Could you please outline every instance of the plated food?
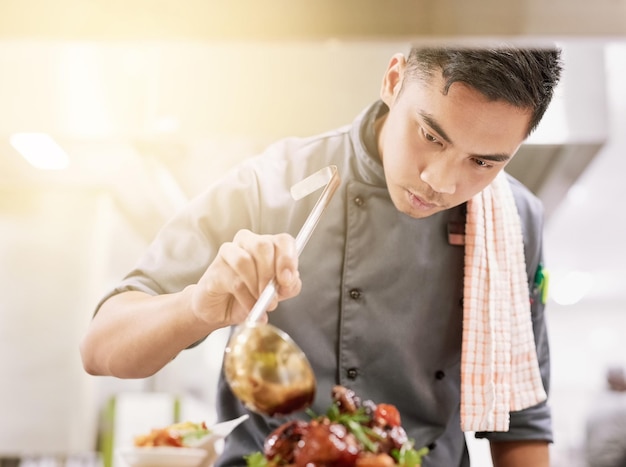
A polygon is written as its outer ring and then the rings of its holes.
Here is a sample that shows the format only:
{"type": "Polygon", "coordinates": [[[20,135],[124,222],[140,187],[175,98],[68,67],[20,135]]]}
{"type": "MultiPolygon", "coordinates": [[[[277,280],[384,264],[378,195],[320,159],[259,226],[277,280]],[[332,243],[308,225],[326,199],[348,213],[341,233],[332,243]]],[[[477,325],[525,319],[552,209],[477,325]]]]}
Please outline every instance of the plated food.
{"type": "Polygon", "coordinates": [[[325,415],[312,415],[311,421],[293,420],[285,423],[272,432],[265,440],[263,452],[259,452],[249,455],[246,459],[248,467],[275,467],[284,466],[303,467],[307,466],[380,467],[389,467],[393,466],[412,467],[420,466],[422,458],[429,452],[427,448],[416,449],[402,426],[399,412],[394,405],[382,403],[377,404],[369,400],[362,401],[355,392],[342,386],[335,386],[332,391],[333,403],[325,415]]]}
{"type": "Polygon", "coordinates": [[[155,428],[146,433],[135,436],[132,446],[118,450],[119,453],[129,467],[211,467],[222,451],[224,440],[235,428],[249,418],[247,414],[235,419],[208,426],[203,422],[185,422],[172,424],[161,428],[155,428]]]}
{"type": "Polygon", "coordinates": [[[134,441],[134,446],[139,447],[169,446],[174,447],[191,447],[200,439],[211,434],[211,430],[207,426],[205,422],[196,423],[188,421],[171,425],[161,428],[154,428],[148,433],[135,436],[134,441]]]}

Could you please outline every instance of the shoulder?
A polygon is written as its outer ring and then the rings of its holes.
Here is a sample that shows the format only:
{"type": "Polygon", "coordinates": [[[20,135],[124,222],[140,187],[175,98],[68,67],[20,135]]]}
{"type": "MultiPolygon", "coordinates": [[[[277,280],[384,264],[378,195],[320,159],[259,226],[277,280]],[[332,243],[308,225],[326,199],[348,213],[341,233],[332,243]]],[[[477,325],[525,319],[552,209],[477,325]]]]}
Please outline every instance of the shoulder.
{"type": "Polygon", "coordinates": [[[194,200],[200,212],[206,213],[235,206],[240,210],[247,210],[259,213],[263,205],[266,212],[269,208],[276,209],[294,204],[290,194],[290,187],[326,166],[335,165],[341,170],[350,160],[349,129],[339,128],[334,130],[308,137],[289,137],[278,140],[268,145],[259,152],[238,162],[210,183],[194,200]],[[206,209],[209,205],[213,206],[212,210],[206,209]]]}
{"type": "Polygon", "coordinates": [[[527,254],[534,250],[540,250],[542,242],[542,235],[544,224],[544,210],[542,201],[518,180],[509,174],[506,175],[513,195],[521,222],[523,236],[527,254]]]}
{"type": "Polygon", "coordinates": [[[513,176],[507,173],[507,178],[515,200],[518,212],[523,222],[532,221],[542,223],[544,214],[543,202],[523,184],[513,176]]]}
{"type": "Polygon", "coordinates": [[[261,193],[265,191],[276,192],[280,186],[288,192],[289,187],[320,169],[329,165],[337,165],[341,173],[350,162],[352,151],[349,130],[348,126],[339,128],[312,136],[304,137],[289,137],[278,140],[270,144],[259,153],[244,160],[233,168],[223,180],[225,184],[230,184],[233,178],[246,180],[246,184],[261,193]]]}
{"type": "Polygon", "coordinates": [[[299,160],[297,159],[312,157],[319,157],[323,154],[327,153],[334,148],[339,149],[344,148],[346,144],[350,144],[350,126],[348,125],[311,136],[303,137],[289,137],[281,139],[268,146],[261,156],[266,157],[285,158],[299,160]]]}
{"type": "Polygon", "coordinates": [[[540,199],[518,180],[509,174],[506,175],[515,201],[520,220],[523,238],[527,272],[529,279],[529,284],[534,279],[537,269],[543,260],[543,243],[544,211],[543,204],[540,199]]]}

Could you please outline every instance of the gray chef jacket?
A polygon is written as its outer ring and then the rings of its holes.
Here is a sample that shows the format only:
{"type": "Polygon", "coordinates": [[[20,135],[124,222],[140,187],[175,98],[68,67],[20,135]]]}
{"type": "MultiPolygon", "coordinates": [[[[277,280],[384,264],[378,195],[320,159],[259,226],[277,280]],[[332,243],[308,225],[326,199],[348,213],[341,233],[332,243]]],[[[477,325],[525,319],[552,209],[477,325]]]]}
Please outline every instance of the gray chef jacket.
{"type": "MultiPolygon", "coordinates": [[[[383,168],[377,153],[373,125],[376,118],[389,110],[382,101],[374,103],[350,125],[315,137],[286,139],[271,146],[259,156],[244,161],[201,194],[163,228],[136,267],[109,296],[129,289],[155,294],[171,293],[197,282],[217,253],[219,246],[243,227],[262,234],[287,232],[295,236],[318,198],[319,192],[295,202],[289,192],[290,186],[327,165],[336,165],[343,181],[300,257],[301,294],[283,302],[270,315],[270,322],[289,333],[309,357],[319,386],[312,410],[321,415],[330,406],[332,385],[341,384],[353,389],[361,398],[397,405],[404,426],[417,447],[431,447],[423,467],[470,465],[459,418],[464,246],[450,244],[447,231],[450,225],[464,225],[465,204],[423,219],[414,219],[396,210],[387,191],[383,168]]],[[[531,286],[541,258],[542,207],[539,200],[511,177],[513,191],[522,220],[528,278],[531,286]]],[[[264,438],[287,418],[270,418],[250,413],[251,417],[228,438],[219,466],[245,465],[242,456],[262,449],[264,438]]],[[[495,440],[552,440],[550,410],[545,402],[511,415],[510,431],[503,433],[480,433],[476,435],[495,440]]],[[[538,291],[529,288],[537,352],[544,385],[548,390],[549,353],[542,305],[538,291]]],[[[232,394],[221,373],[218,384],[218,416],[224,421],[248,412],[232,394]]],[[[309,418],[302,413],[290,417],[309,418]]]]}

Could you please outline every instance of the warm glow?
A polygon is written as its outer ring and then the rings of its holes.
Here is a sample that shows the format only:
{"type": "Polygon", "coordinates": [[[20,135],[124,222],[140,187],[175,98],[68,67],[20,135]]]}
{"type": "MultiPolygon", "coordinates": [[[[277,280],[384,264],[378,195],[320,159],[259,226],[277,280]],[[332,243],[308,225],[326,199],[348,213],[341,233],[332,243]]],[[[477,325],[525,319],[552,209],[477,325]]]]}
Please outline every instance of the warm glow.
{"type": "Polygon", "coordinates": [[[55,170],[64,169],[69,166],[69,158],[65,151],[48,135],[44,133],[18,133],[11,136],[10,141],[11,145],[33,166],[39,169],[46,170],[55,170]]]}

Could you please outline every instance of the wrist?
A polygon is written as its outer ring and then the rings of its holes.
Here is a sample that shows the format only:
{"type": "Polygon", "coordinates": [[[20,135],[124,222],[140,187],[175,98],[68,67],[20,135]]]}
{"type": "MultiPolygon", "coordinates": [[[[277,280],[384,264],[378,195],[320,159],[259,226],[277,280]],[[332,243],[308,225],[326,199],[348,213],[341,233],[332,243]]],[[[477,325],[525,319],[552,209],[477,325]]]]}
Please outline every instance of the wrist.
{"type": "Polygon", "coordinates": [[[182,302],[182,308],[189,317],[190,324],[193,328],[202,329],[206,335],[216,330],[231,325],[220,318],[224,315],[212,309],[202,297],[202,293],[197,284],[187,285],[180,293],[182,302]]]}

